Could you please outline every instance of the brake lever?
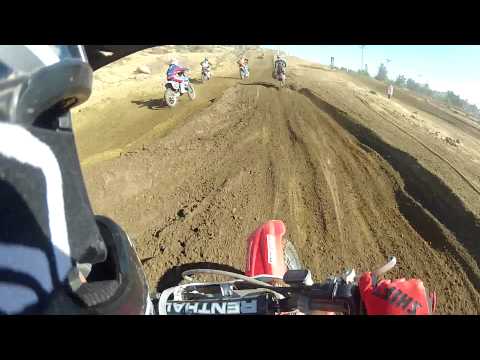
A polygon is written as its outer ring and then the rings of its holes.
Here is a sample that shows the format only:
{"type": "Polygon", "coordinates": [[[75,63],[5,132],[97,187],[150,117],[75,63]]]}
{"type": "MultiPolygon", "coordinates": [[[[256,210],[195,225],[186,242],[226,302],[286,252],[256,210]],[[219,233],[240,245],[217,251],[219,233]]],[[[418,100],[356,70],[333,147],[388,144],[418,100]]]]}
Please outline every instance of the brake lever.
{"type": "Polygon", "coordinates": [[[396,257],[394,256],[390,256],[387,263],[375,271],[374,274],[378,277],[379,277],[392,269],[396,264],[396,257]]]}
{"type": "MultiPolygon", "coordinates": [[[[397,261],[395,256],[389,256],[387,263],[382,266],[376,270],[372,272],[375,278],[379,279],[378,278],[383,275],[394,267],[396,266],[397,261]]],[[[356,273],[354,269],[348,271],[341,277],[346,281],[347,285],[349,283],[357,283],[359,279],[359,277],[356,273]]]]}

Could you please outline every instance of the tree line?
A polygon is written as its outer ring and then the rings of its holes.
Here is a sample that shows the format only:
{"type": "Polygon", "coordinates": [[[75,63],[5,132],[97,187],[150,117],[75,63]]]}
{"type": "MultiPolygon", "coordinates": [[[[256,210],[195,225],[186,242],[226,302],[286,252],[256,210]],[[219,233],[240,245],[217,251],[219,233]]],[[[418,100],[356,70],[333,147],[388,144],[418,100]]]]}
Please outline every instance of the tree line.
{"type": "MultiPolygon", "coordinates": [[[[395,81],[388,78],[388,72],[386,66],[382,63],[379,68],[377,74],[374,78],[387,84],[392,84],[397,87],[411,90],[417,93],[440,101],[450,106],[455,106],[472,115],[480,118],[480,110],[476,105],[468,103],[468,102],[452,91],[441,92],[431,89],[427,83],[421,84],[410,78],[407,79],[404,75],[399,75],[395,81]]],[[[365,70],[360,70],[356,73],[370,77],[370,74],[365,70]]]]}

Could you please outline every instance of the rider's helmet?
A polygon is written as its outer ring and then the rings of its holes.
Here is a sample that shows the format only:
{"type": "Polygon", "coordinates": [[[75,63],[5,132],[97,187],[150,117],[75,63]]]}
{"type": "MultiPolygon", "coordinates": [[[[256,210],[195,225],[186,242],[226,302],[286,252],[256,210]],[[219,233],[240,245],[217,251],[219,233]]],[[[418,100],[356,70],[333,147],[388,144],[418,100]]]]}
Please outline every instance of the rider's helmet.
{"type": "Polygon", "coordinates": [[[204,61],[207,62],[209,61],[207,57],[205,57],[204,61]]]}
{"type": "Polygon", "coordinates": [[[54,46],[25,45],[0,46],[0,313],[81,313],[134,314],[150,312],[151,307],[146,280],[133,246],[125,232],[109,218],[93,215],[84,184],[76,150],[70,110],[88,99],[92,89],[92,73],[83,46],[64,45],[54,46]],[[79,264],[86,264],[90,270],[85,284],[79,274],[79,264]]]}

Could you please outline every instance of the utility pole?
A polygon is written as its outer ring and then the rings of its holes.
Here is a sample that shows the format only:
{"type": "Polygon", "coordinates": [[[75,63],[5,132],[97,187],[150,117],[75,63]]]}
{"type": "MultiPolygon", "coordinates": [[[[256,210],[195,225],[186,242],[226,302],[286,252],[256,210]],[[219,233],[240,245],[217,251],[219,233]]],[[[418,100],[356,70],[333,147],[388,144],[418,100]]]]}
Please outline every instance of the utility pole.
{"type": "Polygon", "coordinates": [[[364,48],[367,46],[365,45],[360,45],[361,51],[362,49],[361,60],[361,69],[364,69],[364,48]]]}

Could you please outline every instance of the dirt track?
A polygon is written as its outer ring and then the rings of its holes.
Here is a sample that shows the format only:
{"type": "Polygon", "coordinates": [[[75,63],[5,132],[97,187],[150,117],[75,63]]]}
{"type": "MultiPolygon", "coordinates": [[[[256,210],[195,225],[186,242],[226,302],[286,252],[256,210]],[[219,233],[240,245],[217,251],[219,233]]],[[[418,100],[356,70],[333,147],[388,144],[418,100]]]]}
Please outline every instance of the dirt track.
{"type": "MultiPolygon", "coordinates": [[[[390,276],[422,278],[428,287],[438,291],[440,313],[480,313],[480,272],[478,268],[478,220],[443,183],[408,154],[390,146],[344,111],[323,99],[312,89],[299,86],[299,81],[292,81],[290,88],[279,89],[271,77],[271,58],[253,60],[251,79],[245,82],[223,76],[197,88],[198,102],[183,99],[175,110],[154,106],[139,108],[127,103],[123,108],[140,119],[128,127],[118,127],[111,141],[103,146],[86,127],[78,133],[80,153],[84,160],[118,147],[121,155],[84,164],[84,174],[95,211],[112,217],[126,228],[136,244],[152,288],[167,270],[177,265],[195,262],[221,263],[243,270],[246,251],[246,238],[262,221],[281,218],[287,225],[287,237],[295,244],[302,259],[318,281],[349,266],[363,272],[381,265],[390,254],[397,257],[398,265],[390,276]],[[450,208],[457,211],[454,220],[447,219],[450,208]],[[119,140],[129,137],[136,141],[119,140]]],[[[98,136],[109,127],[104,121],[98,136]]]]}

